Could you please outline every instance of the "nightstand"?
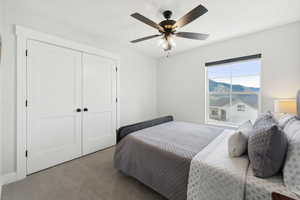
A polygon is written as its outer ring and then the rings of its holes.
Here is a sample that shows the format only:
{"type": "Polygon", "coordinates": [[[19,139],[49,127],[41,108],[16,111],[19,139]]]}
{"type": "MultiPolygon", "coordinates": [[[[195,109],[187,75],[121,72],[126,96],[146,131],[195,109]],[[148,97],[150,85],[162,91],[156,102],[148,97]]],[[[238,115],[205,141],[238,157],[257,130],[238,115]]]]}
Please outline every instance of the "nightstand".
{"type": "Polygon", "coordinates": [[[272,194],[272,200],[296,200],[294,199],[281,194],[274,192],[272,194]]]}

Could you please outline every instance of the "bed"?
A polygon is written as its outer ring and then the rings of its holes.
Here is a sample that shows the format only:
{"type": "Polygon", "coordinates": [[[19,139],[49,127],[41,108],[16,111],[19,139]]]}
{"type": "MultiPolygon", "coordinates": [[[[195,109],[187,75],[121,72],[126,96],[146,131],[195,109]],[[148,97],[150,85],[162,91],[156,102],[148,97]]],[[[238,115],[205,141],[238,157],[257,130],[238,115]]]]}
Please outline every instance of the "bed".
{"type": "Polygon", "coordinates": [[[121,140],[116,147],[115,156],[115,167],[124,173],[137,179],[169,199],[179,200],[186,199],[188,181],[190,165],[192,158],[206,146],[223,131],[223,129],[210,126],[199,125],[191,123],[179,122],[170,121],[162,124],[140,130],[132,133],[121,140]]]}
{"type": "MultiPolygon", "coordinates": [[[[254,176],[247,155],[236,158],[228,157],[227,140],[234,130],[220,127],[198,124],[174,121],[171,116],[161,118],[157,119],[124,127],[118,130],[118,143],[116,147],[114,158],[115,167],[126,175],[133,177],[151,188],[170,200],[199,200],[203,199],[212,200],[265,200],[263,199],[271,200],[271,192],[279,192],[295,199],[300,199],[283,185],[283,179],[281,174],[267,179],[261,179],[254,176]]],[[[297,102],[300,106],[300,94],[297,102]]]]}

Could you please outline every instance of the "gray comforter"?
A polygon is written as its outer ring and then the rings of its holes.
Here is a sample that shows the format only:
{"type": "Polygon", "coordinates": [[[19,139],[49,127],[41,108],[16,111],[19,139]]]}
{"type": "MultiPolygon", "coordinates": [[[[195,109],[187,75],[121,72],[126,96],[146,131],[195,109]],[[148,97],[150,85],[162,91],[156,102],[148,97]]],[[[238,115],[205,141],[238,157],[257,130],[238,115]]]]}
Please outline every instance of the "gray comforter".
{"type": "Polygon", "coordinates": [[[135,178],[171,200],[185,200],[187,197],[187,188],[189,175],[190,163],[194,156],[204,148],[223,131],[223,129],[206,125],[200,125],[182,122],[171,122],[138,131],[131,134],[126,137],[117,145],[114,159],[115,163],[115,167],[124,173],[135,178]]]}

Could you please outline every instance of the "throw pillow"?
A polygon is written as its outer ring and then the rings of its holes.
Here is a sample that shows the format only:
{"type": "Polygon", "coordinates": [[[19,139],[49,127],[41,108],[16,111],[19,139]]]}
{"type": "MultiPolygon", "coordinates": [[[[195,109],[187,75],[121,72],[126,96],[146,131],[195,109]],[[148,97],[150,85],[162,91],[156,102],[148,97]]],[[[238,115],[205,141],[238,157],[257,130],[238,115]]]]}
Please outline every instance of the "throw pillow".
{"type": "Polygon", "coordinates": [[[278,173],[281,169],[284,163],[287,147],[288,145],[286,136],[276,124],[268,127],[265,123],[263,128],[254,129],[252,134],[249,138],[248,143],[248,153],[250,162],[253,167],[253,171],[254,175],[258,177],[265,178],[270,177],[278,173]]]}
{"type": "Polygon", "coordinates": [[[230,136],[228,140],[228,152],[230,157],[239,157],[243,155],[247,150],[248,141],[249,133],[252,131],[253,127],[251,121],[249,120],[244,123],[230,136]]]}
{"type": "Polygon", "coordinates": [[[267,128],[273,125],[273,124],[277,124],[277,122],[275,118],[272,113],[268,111],[268,112],[260,114],[254,123],[253,127],[256,129],[267,128]]]}
{"type": "Polygon", "coordinates": [[[297,117],[294,115],[289,114],[285,114],[281,116],[278,118],[278,124],[280,128],[284,129],[286,125],[287,125],[289,121],[294,119],[297,117]]]}

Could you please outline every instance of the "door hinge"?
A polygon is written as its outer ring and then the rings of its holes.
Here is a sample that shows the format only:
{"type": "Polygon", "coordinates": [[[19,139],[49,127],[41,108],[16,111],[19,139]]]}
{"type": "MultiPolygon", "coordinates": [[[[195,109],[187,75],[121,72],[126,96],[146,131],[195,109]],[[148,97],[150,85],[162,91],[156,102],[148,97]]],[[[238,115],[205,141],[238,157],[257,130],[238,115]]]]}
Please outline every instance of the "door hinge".
{"type": "Polygon", "coordinates": [[[118,103],[118,98],[116,98],[116,103],[118,103]]]}
{"type": "Polygon", "coordinates": [[[25,153],[25,157],[28,157],[28,150],[26,150],[25,153]]]}
{"type": "Polygon", "coordinates": [[[26,100],[25,103],[25,107],[28,107],[28,100],[26,100]]]}
{"type": "Polygon", "coordinates": [[[118,69],[116,66],[116,69],[115,67],[117,73],[118,69]]]}
{"type": "Polygon", "coordinates": [[[25,52],[26,58],[28,55],[28,50],[26,48],[25,52]]]}

